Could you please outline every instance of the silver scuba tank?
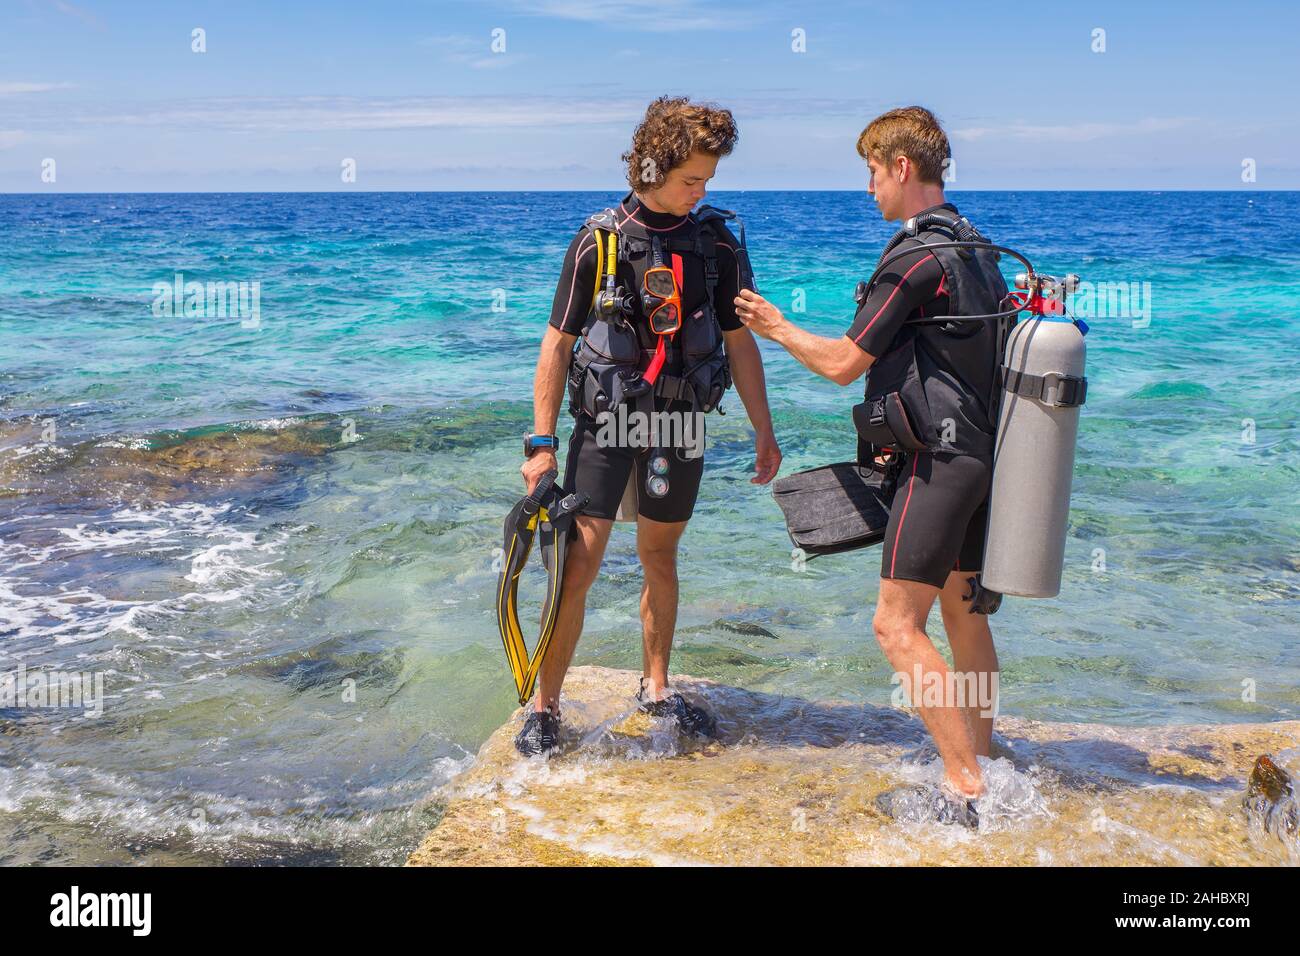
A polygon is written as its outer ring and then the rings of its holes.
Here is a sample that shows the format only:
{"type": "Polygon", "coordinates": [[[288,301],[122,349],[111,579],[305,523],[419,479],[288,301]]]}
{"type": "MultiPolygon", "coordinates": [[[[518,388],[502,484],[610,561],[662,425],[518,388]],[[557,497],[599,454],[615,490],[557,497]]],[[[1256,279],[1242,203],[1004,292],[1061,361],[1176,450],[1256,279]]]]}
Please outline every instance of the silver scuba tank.
{"type": "Polygon", "coordinates": [[[1000,376],[1001,395],[983,570],[980,583],[985,589],[1009,595],[1029,597],[1054,597],[1060,592],[1079,415],[1086,396],[1084,332],[1063,314],[1064,295],[1079,282],[1075,275],[1060,281],[1048,276],[1017,276],[1017,288],[1028,288],[1030,308],[1036,315],[1015,325],[1008,338],[1000,376]]]}

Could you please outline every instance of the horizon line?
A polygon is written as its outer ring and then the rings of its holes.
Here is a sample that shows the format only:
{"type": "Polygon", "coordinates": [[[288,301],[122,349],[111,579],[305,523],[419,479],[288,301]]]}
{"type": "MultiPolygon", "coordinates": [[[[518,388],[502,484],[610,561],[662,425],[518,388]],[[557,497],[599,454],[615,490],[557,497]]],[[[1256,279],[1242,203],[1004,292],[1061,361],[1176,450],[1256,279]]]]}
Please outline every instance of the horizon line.
{"type": "MultiPolygon", "coordinates": [[[[623,191],[626,187],[549,189],[489,188],[444,189],[440,188],[394,188],[381,189],[269,189],[191,190],[81,190],[11,191],[0,189],[0,196],[141,195],[336,195],[358,194],[376,195],[394,193],[516,193],[520,194],[599,193],[623,191]]],[[[1071,188],[1028,187],[1020,188],[970,188],[945,190],[952,193],[1155,193],[1176,192],[1199,193],[1279,193],[1300,192],[1300,187],[1285,187],[1266,189],[1250,187],[1220,189],[1180,187],[1071,188]]],[[[718,189],[715,193],[865,193],[865,188],[821,188],[787,189],[765,187],[718,189]]]]}

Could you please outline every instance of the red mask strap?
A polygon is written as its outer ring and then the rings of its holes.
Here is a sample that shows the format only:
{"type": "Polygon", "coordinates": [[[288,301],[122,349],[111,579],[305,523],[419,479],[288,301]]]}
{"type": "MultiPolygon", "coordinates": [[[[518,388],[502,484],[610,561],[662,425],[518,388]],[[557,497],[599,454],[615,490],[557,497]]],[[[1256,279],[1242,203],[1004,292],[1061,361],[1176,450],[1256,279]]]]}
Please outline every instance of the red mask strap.
{"type": "Polygon", "coordinates": [[[649,365],[643,374],[643,379],[653,385],[664,364],[666,357],[665,341],[665,336],[659,336],[658,341],[654,355],[649,365]]]}
{"type": "MultiPolygon", "coordinates": [[[[653,385],[666,360],[665,336],[660,335],[658,339],[655,353],[649,365],[643,374],[643,378],[653,385]]],[[[671,257],[672,261],[672,269],[677,286],[679,297],[683,289],[683,261],[680,254],[673,253],[671,257]]],[[[679,303],[679,315],[682,307],[679,303]]]]}

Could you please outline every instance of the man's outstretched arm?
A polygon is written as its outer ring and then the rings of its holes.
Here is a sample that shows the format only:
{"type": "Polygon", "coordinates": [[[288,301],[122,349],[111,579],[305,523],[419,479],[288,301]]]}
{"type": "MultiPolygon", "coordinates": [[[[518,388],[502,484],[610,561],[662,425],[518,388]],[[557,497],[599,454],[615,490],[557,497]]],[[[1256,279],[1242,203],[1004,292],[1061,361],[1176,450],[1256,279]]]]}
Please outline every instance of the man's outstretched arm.
{"type": "Polygon", "coordinates": [[[782,346],[797,360],[811,371],[841,385],[847,385],[861,377],[875,360],[875,356],[862,350],[849,337],[827,338],[802,330],[786,319],[774,305],[750,290],[742,290],[736,299],[737,314],[751,331],[782,346]]]}
{"type": "Polygon", "coordinates": [[[942,268],[933,255],[919,249],[914,256],[905,256],[875,284],[859,307],[852,326],[842,338],[827,338],[801,330],[786,319],[777,308],[755,293],[745,290],[736,297],[737,314],[750,330],[781,345],[802,364],[815,373],[842,385],[850,384],[864,374],[879,356],[887,352],[906,319],[916,312],[946,314],[947,296],[942,268]]]}

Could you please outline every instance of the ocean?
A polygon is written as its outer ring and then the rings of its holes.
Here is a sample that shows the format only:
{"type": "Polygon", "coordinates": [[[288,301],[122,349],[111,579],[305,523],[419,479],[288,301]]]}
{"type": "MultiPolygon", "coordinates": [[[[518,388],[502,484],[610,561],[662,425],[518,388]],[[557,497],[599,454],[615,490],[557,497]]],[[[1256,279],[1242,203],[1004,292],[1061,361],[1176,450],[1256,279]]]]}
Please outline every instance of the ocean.
{"type": "MultiPolygon", "coordinates": [[[[493,597],[503,517],[520,494],[520,436],[531,427],[531,382],[563,251],[582,221],[621,193],[475,193],[0,195],[0,672],[92,672],[103,677],[102,712],[0,705],[0,863],[399,864],[441,814],[437,794],[517,706],[495,623],[493,597]],[[233,283],[225,316],[186,309],[184,283],[233,283]]],[[[1300,719],[1300,464],[1295,366],[1300,327],[1300,193],[1242,192],[954,192],[953,201],[989,237],[1024,252],[1040,271],[1087,280],[1088,401],[1082,412],[1063,588],[1054,600],[1008,599],[991,622],[1002,664],[1001,710],[1016,717],[1136,727],[1300,719]]],[[[752,485],[753,436],[734,392],[710,421],[703,490],[680,554],[681,604],[672,670],[770,694],[884,706],[894,688],[870,627],[878,584],[879,550],[799,562],[768,489],[752,485]]],[[[707,200],[742,215],[760,290],[803,327],[840,335],[853,319],[853,292],[892,233],[864,192],[715,193],[707,200]]],[[[777,347],[762,344],[784,474],[853,456],[849,410],[861,392],[814,378],[777,347]]],[[[575,663],[639,669],[639,571],[631,526],[618,525],[591,600],[575,663]]]]}

